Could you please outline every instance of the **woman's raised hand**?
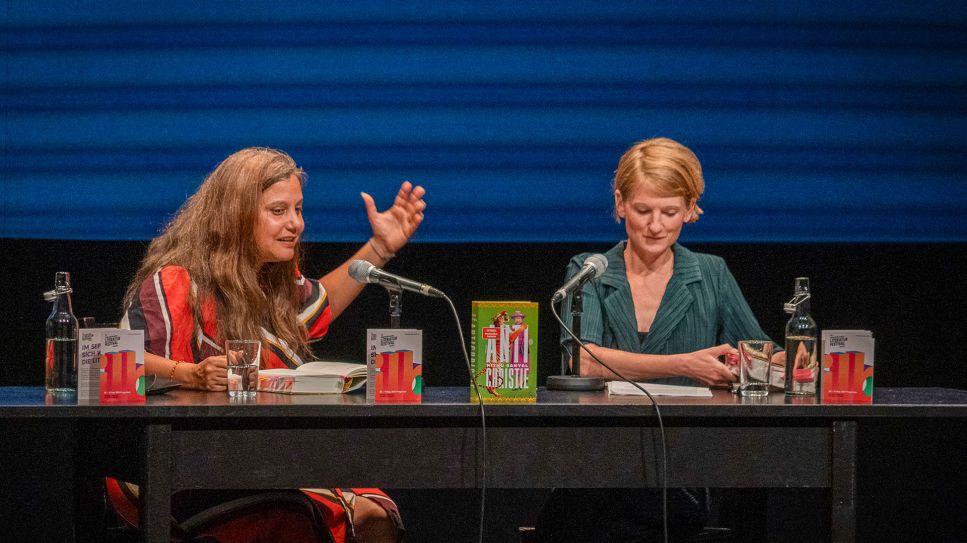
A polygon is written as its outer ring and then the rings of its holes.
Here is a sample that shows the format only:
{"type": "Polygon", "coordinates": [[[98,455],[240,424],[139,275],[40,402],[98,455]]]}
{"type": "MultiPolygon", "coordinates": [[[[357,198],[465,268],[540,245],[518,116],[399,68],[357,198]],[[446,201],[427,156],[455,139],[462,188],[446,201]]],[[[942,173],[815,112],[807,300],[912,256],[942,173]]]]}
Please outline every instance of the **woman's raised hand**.
{"type": "Polygon", "coordinates": [[[373,233],[372,243],[379,254],[387,257],[393,255],[407,243],[423,220],[426,203],[423,199],[426,191],[422,186],[414,186],[406,180],[401,186],[391,207],[385,211],[379,212],[376,207],[374,199],[364,191],[361,196],[365,204],[367,214],[373,233]]]}

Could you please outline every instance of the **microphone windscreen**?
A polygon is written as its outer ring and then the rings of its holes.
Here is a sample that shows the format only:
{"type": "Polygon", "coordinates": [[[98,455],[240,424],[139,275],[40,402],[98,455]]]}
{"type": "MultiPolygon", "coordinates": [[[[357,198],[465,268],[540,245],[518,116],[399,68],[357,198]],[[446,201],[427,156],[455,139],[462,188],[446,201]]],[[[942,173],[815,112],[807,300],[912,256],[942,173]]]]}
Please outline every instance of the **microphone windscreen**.
{"type": "Polygon", "coordinates": [[[375,268],[373,264],[365,260],[358,259],[351,262],[348,271],[349,276],[356,281],[362,283],[369,283],[371,270],[375,268]]]}
{"type": "Polygon", "coordinates": [[[604,273],[608,266],[607,258],[601,254],[594,254],[586,259],[585,263],[586,265],[590,264],[595,270],[593,278],[598,278],[604,273]]]}

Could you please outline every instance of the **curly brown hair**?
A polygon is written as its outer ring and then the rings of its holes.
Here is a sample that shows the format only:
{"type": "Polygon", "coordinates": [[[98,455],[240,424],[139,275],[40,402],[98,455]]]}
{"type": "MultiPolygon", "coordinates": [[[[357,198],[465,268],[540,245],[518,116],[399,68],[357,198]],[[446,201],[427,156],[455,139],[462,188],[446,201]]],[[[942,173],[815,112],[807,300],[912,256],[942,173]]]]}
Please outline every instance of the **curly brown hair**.
{"type": "Polygon", "coordinates": [[[261,194],[274,184],[296,176],[302,184],[306,181],[305,173],[287,153],[274,149],[254,147],[241,150],[224,159],[206,178],[197,191],[185,202],[159,236],[152,241],[125,295],[124,308],[129,307],[134,300],[142,283],[163,266],[181,266],[187,270],[194,284],[189,301],[194,315],[196,329],[201,326],[201,305],[206,300],[214,301],[219,332],[223,338],[262,338],[260,327],[265,326],[297,352],[304,354],[308,351],[307,333],[304,325],[297,320],[299,297],[295,280],[302,252],[298,245],[291,261],[262,263],[254,237],[261,194]]]}

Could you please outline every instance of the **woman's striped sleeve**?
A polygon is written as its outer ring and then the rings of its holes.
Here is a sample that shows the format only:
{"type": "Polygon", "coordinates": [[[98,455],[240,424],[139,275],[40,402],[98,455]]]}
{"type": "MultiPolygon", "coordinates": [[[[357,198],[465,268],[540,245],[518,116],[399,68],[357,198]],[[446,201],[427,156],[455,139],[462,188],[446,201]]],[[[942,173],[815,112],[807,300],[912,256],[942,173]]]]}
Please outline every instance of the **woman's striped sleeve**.
{"type": "Polygon", "coordinates": [[[318,340],[326,335],[332,319],[332,314],[326,290],[316,279],[310,279],[300,275],[297,279],[302,299],[301,309],[298,318],[306,326],[308,338],[312,340],[318,340]]]}
{"type": "Polygon", "coordinates": [[[126,324],[133,330],[143,330],[146,351],[171,360],[194,362],[191,346],[194,331],[194,319],[189,305],[190,279],[186,269],[176,266],[166,266],[147,278],[142,284],[135,299],[126,312],[125,317],[126,324]]]}

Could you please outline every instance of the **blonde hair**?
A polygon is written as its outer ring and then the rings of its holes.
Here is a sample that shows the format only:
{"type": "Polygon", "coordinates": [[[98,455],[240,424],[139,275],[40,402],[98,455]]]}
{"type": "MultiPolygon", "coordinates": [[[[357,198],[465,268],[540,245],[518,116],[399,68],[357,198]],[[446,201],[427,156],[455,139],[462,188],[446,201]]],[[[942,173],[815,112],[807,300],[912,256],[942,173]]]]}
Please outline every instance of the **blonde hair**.
{"type": "MultiPolygon", "coordinates": [[[[695,210],[689,222],[695,222],[703,212],[696,204],[704,191],[704,182],[700,162],[694,153],[682,144],[668,138],[654,138],[638,142],[622,155],[616,170],[611,192],[617,190],[625,201],[630,199],[640,183],[648,183],[664,196],[682,196],[687,206],[695,201],[695,210]]],[[[615,209],[615,220],[620,221],[615,209]]]]}
{"type": "Polygon", "coordinates": [[[265,325],[297,352],[305,355],[308,350],[307,331],[298,320],[299,293],[295,282],[302,249],[298,246],[291,261],[262,263],[255,239],[255,230],[259,215],[259,204],[262,193],[274,184],[296,176],[302,184],[306,175],[286,152],[267,148],[246,148],[227,157],[208,176],[196,192],[182,206],[160,235],[152,241],[125,295],[124,307],[128,308],[137,296],[142,283],[163,266],[176,265],[187,269],[197,290],[193,289],[188,298],[197,329],[201,327],[202,303],[208,300],[214,302],[220,338],[261,338],[260,327],[265,325]]]}

